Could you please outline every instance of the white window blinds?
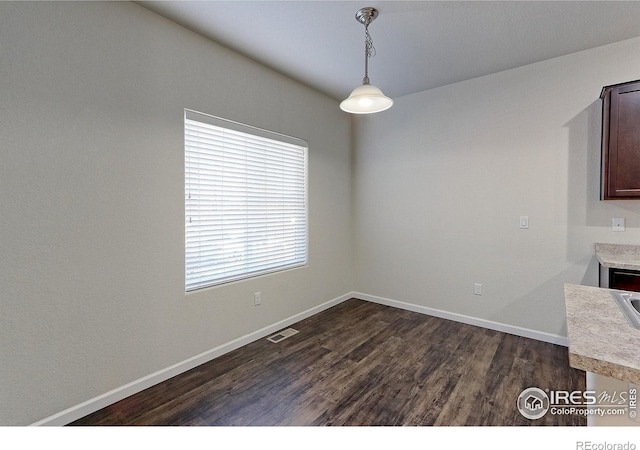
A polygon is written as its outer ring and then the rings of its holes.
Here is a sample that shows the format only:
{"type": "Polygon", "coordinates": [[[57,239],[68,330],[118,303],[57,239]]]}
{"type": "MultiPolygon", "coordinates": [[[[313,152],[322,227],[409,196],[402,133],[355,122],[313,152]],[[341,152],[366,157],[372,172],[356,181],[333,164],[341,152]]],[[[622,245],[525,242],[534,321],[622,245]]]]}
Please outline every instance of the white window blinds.
{"type": "Polygon", "coordinates": [[[187,291],[307,264],[307,145],[305,141],[187,110],[185,116],[185,287],[187,291]]]}

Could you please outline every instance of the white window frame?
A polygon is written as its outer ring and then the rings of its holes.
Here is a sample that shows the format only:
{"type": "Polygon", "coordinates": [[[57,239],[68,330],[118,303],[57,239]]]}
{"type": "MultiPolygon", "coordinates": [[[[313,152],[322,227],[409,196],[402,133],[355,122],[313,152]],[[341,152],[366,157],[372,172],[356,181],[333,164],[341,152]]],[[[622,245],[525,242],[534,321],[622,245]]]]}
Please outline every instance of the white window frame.
{"type": "Polygon", "coordinates": [[[308,143],[303,140],[186,109],[184,117],[185,167],[185,288],[186,292],[307,265],[308,259],[308,143]]]}

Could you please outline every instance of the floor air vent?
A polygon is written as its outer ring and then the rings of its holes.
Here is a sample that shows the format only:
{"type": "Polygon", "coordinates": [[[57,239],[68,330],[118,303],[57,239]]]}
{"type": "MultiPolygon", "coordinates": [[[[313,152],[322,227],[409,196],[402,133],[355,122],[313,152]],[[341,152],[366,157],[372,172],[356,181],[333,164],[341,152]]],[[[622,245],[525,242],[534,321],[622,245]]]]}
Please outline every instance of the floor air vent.
{"type": "Polygon", "coordinates": [[[288,328],[273,335],[266,339],[274,343],[278,343],[285,339],[298,333],[298,331],[292,328],[288,328]]]}

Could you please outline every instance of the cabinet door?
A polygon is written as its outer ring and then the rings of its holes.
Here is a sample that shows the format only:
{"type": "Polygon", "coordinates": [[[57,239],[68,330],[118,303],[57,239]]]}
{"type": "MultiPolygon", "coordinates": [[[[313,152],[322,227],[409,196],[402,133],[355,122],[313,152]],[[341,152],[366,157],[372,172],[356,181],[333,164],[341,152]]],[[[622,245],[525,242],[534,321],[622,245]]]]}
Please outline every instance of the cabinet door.
{"type": "Polygon", "coordinates": [[[620,86],[612,87],[604,99],[603,111],[603,199],[640,198],[640,83],[634,83],[620,86]]]}
{"type": "Polygon", "coordinates": [[[612,289],[617,289],[631,291],[640,292],[640,272],[631,270],[617,269],[612,268],[609,272],[609,287],[612,289]]]}

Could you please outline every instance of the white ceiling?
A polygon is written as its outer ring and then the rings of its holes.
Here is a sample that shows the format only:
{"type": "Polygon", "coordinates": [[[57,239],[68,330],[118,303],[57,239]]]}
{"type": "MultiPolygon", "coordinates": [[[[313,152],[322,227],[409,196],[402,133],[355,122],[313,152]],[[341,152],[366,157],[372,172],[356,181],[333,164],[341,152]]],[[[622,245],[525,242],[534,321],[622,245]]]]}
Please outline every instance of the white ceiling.
{"type": "Polygon", "coordinates": [[[640,36],[640,1],[496,1],[317,1],[237,1],[143,1],[137,3],[297,80],[337,99],[342,99],[361,82],[364,74],[364,27],[353,18],[357,10],[365,6],[375,6],[381,14],[369,27],[377,53],[370,61],[369,73],[371,81],[391,97],[397,97],[595,47],[640,36]]]}

